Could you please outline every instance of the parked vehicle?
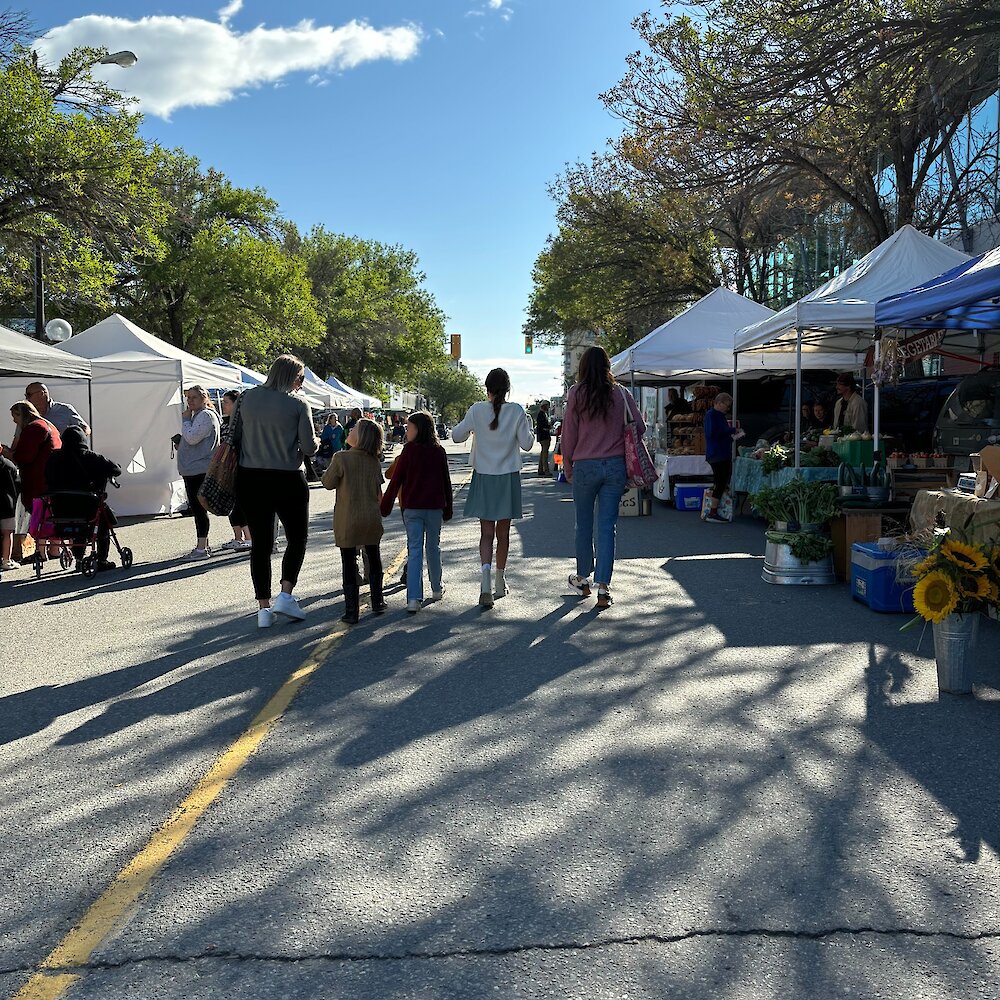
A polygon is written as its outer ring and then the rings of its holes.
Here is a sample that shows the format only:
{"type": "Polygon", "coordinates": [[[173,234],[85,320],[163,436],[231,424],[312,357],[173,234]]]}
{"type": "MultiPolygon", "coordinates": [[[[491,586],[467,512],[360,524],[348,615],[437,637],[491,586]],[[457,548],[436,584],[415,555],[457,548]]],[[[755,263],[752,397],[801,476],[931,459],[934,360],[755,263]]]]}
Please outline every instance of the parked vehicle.
{"type": "MultiPolygon", "coordinates": [[[[880,432],[891,437],[890,449],[907,453],[935,451],[935,426],[946,402],[961,380],[961,376],[939,376],[906,380],[893,385],[883,387],[880,394],[880,432]]],[[[874,429],[874,388],[870,383],[865,386],[864,396],[869,410],[869,428],[874,429]]]]}
{"type": "Polygon", "coordinates": [[[935,433],[935,449],[947,454],[966,458],[1000,437],[1000,369],[989,369],[964,377],[950,395],[938,418],[935,433]]]}

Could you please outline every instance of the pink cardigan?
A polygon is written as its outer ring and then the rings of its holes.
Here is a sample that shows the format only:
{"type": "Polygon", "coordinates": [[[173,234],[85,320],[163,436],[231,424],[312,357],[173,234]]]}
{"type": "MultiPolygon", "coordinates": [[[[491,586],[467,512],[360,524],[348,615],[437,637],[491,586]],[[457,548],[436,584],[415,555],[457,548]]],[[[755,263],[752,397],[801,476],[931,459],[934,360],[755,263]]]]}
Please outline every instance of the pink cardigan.
{"type": "Polygon", "coordinates": [[[561,445],[564,467],[567,473],[571,472],[574,461],[620,457],[624,458],[624,407],[626,399],[640,434],[645,434],[646,426],[630,393],[619,388],[613,392],[610,407],[603,419],[582,413],[578,397],[579,385],[574,385],[568,392],[565,416],[561,432],[561,445]]]}

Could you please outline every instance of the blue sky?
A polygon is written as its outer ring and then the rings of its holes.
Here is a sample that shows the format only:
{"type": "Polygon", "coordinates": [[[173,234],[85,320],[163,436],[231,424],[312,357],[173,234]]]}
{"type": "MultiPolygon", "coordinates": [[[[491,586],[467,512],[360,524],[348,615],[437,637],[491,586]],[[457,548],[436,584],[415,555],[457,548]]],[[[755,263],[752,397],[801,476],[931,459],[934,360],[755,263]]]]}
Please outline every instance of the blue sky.
{"type": "Polygon", "coordinates": [[[141,61],[129,71],[109,67],[106,78],[143,99],[146,136],[171,146],[180,146],[243,185],[262,185],[303,230],[320,223],[330,229],[412,247],[419,255],[430,287],[449,317],[449,332],[462,333],[465,362],[481,373],[498,363],[510,369],[517,399],[558,392],[560,355],[550,350],[525,359],[521,332],[532,264],[553,226],[553,207],[545,188],[565,164],[599,150],[618,128],[597,97],[623,75],[626,55],[639,45],[629,22],[647,5],[629,0],[341,0],[269,0],[143,3],[120,0],[47,0],[30,5],[39,29],[51,29],[52,52],[85,42],[135,50],[141,61]]]}

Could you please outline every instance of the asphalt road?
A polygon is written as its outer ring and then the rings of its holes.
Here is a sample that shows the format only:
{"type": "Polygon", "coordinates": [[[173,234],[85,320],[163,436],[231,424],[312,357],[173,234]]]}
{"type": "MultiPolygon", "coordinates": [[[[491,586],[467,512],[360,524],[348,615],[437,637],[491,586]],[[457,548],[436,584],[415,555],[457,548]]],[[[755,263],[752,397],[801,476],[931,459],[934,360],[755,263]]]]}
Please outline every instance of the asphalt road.
{"type": "MultiPolygon", "coordinates": [[[[525,517],[515,528],[509,577],[513,590],[491,613],[478,610],[477,524],[456,518],[444,534],[446,599],[408,617],[403,591],[390,587],[390,613],[348,630],[284,716],[153,878],[139,902],[96,949],[67,998],[392,998],[992,998],[1000,994],[1000,762],[1000,628],[984,622],[976,698],[937,697],[930,639],[852,601],[846,588],[779,588],[760,582],[763,528],[752,520],[721,527],[657,505],[653,517],[620,521],[615,605],[605,613],[568,595],[573,511],[567,487],[533,476],[526,464],[525,517]]],[[[0,588],[4,639],[0,694],[0,996],[12,997],[280,686],[339,624],[339,560],[330,535],[331,494],[315,489],[309,553],[299,590],[309,620],[257,631],[246,556],[222,554],[200,565],[177,561],[194,543],[190,519],[159,519],[121,529],[137,565],[88,581],[71,574],[8,574],[0,588]]],[[[398,513],[388,521],[382,556],[387,565],[403,546],[398,513]]],[[[213,518],[214,541],[228,537],[226,522],[213,518]]],[[[467,474],[455,447],[455,480],[467,474]]]]}

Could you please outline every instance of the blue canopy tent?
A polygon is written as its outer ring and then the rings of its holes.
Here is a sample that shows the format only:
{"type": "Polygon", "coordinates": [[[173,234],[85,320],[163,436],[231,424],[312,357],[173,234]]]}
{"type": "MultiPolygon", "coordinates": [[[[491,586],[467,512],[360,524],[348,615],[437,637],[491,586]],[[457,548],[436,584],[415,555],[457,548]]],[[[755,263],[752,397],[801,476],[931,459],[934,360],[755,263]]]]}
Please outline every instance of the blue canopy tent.
{"type": "MultiPolygon", "coordinates": [[[[942,274],[907,291],[882,299],[875,305],[876,326],[906,329],[931,329],[953,331],[1000,331],[1000,247],[961,264],[942,274]]],[[[954,343],[957,338],[946,336],[946,342],[954,343]]]]}

